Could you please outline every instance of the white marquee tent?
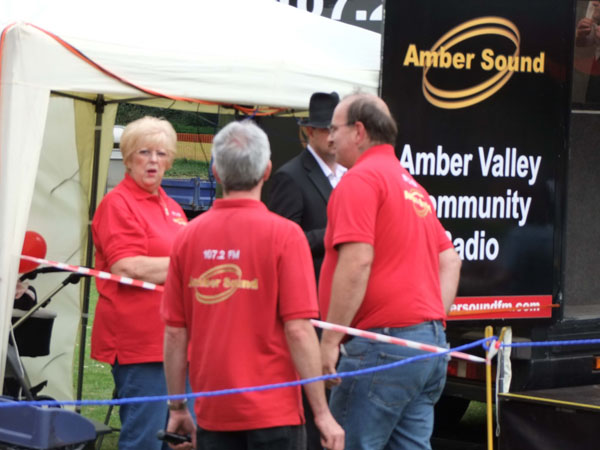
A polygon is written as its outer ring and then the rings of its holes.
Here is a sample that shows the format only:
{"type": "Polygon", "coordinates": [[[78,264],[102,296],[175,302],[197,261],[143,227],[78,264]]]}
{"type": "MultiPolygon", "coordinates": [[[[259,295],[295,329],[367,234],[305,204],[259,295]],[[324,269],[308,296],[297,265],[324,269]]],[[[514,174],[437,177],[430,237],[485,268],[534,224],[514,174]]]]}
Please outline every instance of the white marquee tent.
{"type": "MultiPolygon", "coordinates": [[[[83,0],[4,0],[0,6],[0,178],[0,376],[4,369],[11,314],[23,238],[28,228],[42,233],[48,245],[47,259],[78,265],[92,265],[88,234],[89,217],[103,194],[112,143],[112,131],[118,103],[135,99],[156,106],[198,110],[198,100],[223,104],[306,109],[312,91],[336,91],[343,95],[356,88],[376,94],[379,81],[380,35],[304,12],[272,0],[116,1],[91,2],[83,0]]],[[[47,308],[57,312],[50,357],[26,358],[32,384],[45,379],[53,380],[45,393],[59,399],[72,399],[71,376],[75,340],[80,322],[81,287],[70,285],[47,308]]],[[[65,277],[64,273],[34,280],[40,299],[53,290],[65,277]]]]}

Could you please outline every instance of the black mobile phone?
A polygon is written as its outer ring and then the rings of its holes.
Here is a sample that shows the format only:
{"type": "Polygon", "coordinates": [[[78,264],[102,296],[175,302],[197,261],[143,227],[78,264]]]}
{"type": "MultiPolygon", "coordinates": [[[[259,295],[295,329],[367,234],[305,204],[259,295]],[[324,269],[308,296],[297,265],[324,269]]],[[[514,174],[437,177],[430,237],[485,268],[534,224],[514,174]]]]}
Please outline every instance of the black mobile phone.
{"type": "Polygon", "coordinates": [[[191,435],[183,435],[175,433],[167,432],[163,430],[159,430],[157,434],[157,438],[164,441],[175,445],[187,442],[191,442],[191,435]]]}

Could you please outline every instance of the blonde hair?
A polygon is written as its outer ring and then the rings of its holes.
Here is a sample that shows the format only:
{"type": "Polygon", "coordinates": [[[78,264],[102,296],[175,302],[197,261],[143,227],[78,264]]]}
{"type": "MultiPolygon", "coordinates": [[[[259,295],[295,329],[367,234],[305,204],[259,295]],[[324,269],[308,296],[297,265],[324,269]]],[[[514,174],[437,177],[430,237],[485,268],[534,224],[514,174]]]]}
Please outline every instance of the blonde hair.
{"type": "Polygon", "coordinates": [[[120,148],[123,158],[124,165],[126,164],[135,151],[149,144],[162,146],[169,156],[167,168],[170,168],[175,157],[176,151],[177,135],[172,125],[165,119],[150,116],[146,116],[129,123],[125,128],[120,139],[120,148]]]}

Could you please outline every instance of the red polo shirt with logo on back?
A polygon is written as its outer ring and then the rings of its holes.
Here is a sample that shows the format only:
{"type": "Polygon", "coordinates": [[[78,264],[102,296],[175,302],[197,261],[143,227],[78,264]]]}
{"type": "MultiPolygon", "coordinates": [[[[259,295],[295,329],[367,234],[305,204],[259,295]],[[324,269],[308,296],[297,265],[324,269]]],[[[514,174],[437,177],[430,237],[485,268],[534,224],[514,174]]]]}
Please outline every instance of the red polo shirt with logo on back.
{"type": "MultiPolygon", "coordinates": [[[[190,380],[194,392],[256,386],[293,381],[298,379],[284,333],[284,323],[289,320],[314,318],[318,317],[314,271],[306,237],[298,225],[269,211],[263,203],[249,199],[218,199],[211,209],[194,220],[177,238],[174,244],[164,294],[162,311],[165,322],[170,326],[187,328],[190,345],[190,380]]],[[[300,386],[216,397],[199,397],[194,404],[198,425],[204,429],[216,431],[246,430],[304,423],[300,386]]]]}
{"type": "Polygon", "coordinates": [[[374,258],[364,299],[350,326],[362,329],[385,327],[404,327],[432,320],[445,320],[445,314],[439,280],[439,253],[453,246],[439,220],[427,193],[400,164],[391,145],[379,145],[366,150],[359,158],[354,166],[347,172],[331,195],[328,205],[328,222],[325,237],[326,252],[319,283],[319,300],[323,319],[327,317],[329,306],[332,280],[338,257],[337,245],[354,242],[367,243],[374,247],[374,258]]]}
{"type": "MultiPolygon", "coordinates": [[[[139,187],[127,173],[124,179],[104,197],[95,214],[92,224],[93,237],[96,248],[96,269],[109,272],[112,265],[122,258],[137,256],[163,257],[169,256],[175,236],[187,223],[187,219],[180,206],[159,187],[159,196],[153,195],[139,187]]],[[[161,293],[97,278],[96,285],[99,293],[91,339],[91,355],[94,359],[111,364],[117,359],[120,364],[159,362],[163,360],[164,325],[160,316],[161,293]]]]}

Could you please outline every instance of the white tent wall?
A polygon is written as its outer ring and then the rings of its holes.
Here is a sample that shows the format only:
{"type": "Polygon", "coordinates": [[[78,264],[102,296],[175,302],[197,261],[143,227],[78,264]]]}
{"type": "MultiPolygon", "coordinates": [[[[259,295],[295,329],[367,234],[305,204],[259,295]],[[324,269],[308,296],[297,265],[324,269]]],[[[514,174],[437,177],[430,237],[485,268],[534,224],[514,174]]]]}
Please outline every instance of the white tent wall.
{"type": "MultiPolygon", "coordinates": [[[[49,103],[37,173],[31,206],[28,215],[26,229],[38,231],[47,241],[47,259],[77,265],[85,264],[89,208],[94,148],[94,135],[96,116],[94,104],[53,96],[49,103]]],[[[53,297],[46,309],[56,313],[49,355],[35,358],[23,357],[22,360],[33,386],[45,380],[52,380],[40,393],[54,398],[72,399],[73,387],[72,373],[74,352],[80,321],[80,304],[83,282],[78,285],[69,284],[53,297]]],[[[112,132],[117,104],[106,107],[103,113],[103,132],[98,178],[105,181],[112,144],[112,132]]],[[[30,282],[36,289],[40,302],[60,286],[70,273],[64,272],[56,274],[42,274],[30,282]]],[[[99,192],[104,193],[103,184],[99,182],[99,192]]],[[[35,166],[29,171],[35,174],[35,166]]]]}
{"type": "MultiPolygon", "coordinates": [[[[33,198],[27,228],[37,231],[47,240],[47,259],[78,265],[82,263],[85,254],[89,205],[89,170],[79,170],[90,166],[92,159],[86,155],[93,154],[93,143],[77,143],[76,134],[87,137],[94,135],[94,109],[68,98],[52,97],[49,105],[44,137],[33,198]],[[78,149],[83,150],[86,154],[78,158],[78,149]]],[[[72,376],[73,358],[80,318],[80,285],[69,284],[53,297],[46,309],[56,313],[49,356],[22,359],[33,386],[45,380],[52,380],[41,393],[55,398],[71,399],[73,390],[72,376]]],[[[40,302],[53,291],[70,275],[63,272],[56,274],[42,274],[30,283],[36,288],[40,302]]]]}
{"type": "MultiPolygon", "coordinates": [[[[172,108],[193,110],[197,107],[192,99],[234,104],[306,109],[312,91],[337,91],[342,96],[357,88],[376,94],[379,82],[380,36],[372,32],[322,18],[270,0],[130,1],[106,0],[101,4],[75,0],[36,1],[6,0],[0,4],[0,32],[5,30],[0,63],[0,375],[3,379],[11,312],[23,239],[27,229],[36,229],[48,242],[48,259],[86,265],[90,192],[96,190],[98,200],[104,191],[117,101],[137,97],[150,97],[152,92],[169,99],[162,102],[172,108]],[[95,100],[101,94],[106,103],[100,126],[96,126],[95,100]],[[98,184],[92,179],[94,151],[99,147],[98,184]],[[83,100],[59,98],[51,92],[67,94],[83,100]],[[61,41],[77,49],[70,52],[61,41]]],[[[77,287],[64,288],[48,306],[57,312],[50,357],[28,362],[33,383],[48,378],[53,386],[44,392],[62,399],[71,398],[71,363],[79,319],[77,287]]],[[[55,286],[60,275],[40,275],[34,282],[41,298],[55,286]]]]}
{"type": "Polygon", "coordinates": [[[20,86],[15,86],[9,90],[3,88],[0,97],[0,309],[0,374],[3,378],[11,315],[21,251],[33,194],[49,98],[49,91],[45,89],[20,86]]]}
{"type": "MultiPolygon", "coordinates": [[[[49,105],[44,137],[33,198],[27,228],[39,232],[47,241],[47,257],[53,260],[79,264],[81,240],[84,235],[81,224],[87,200],[79,181],[79,171],[74,130],[75,116],[72,100],[52,98],[49,105]]],[[[46,309],[56,313],[52,334],[50,355],[35,358],[23,357],[22,360],[33,386],[47,379],[53,381],[40,393],[56,398],[72,398],[72,371],[74,343],[79,323],[79,288],[74,285],[68,285],[53,297],[46,309]]],[[[29,283],[36,288],[39,302],[57,288],[70,273],[42,274],[29,283]]]]}

